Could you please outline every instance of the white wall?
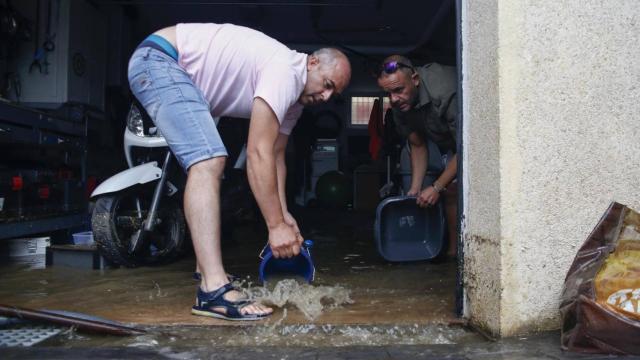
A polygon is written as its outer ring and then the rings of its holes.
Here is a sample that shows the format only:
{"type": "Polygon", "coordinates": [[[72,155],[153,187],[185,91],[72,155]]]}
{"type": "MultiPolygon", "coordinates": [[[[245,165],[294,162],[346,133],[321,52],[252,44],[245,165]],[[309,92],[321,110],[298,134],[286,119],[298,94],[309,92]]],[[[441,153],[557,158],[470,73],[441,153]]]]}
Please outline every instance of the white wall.
{"type": "Polygon", "coordinates": [[[491,16],[497,13],[497,0],[466,3],[462,13],[463,51],[462,56],[463,78],[463,142],[464,146],[463,169],[464,206],[463,211],[463,235],[465,259],[464,275],[465,301],[465,315],[472,318],[478,325],[488,329],[498,328],[500,323],[500,216],[499,129],[498,119],[499,103],[497,95],[498,83],[498,69],[497,52],[498,42],[497,23],[491,16]],[[479,14],[488,14],[485,18],[479,14]]]}
{"type": "Polygon", "coordinates": [[[558,304],[564,278],[577,250],[613,199],[640,210],[640,66],[640,8],[634,0],[597,1],[573,0],[558,2],[490,0],[481,2],[463,1],[463,68],[464,80],[465,198],[464,217],[466,314],[475,323],[499,335],[510,335],[534,330],[559,328],[558,304]]]}
{"type": "Polygon", "coordinates": [[[23,42],[13,53],[7,68],[19,75],[21,86],[21,95],[19,100],[14,93],[11,100],[18,100],[29,106],[48,108],[56,108],[64,103],[73,102],[91,105],[100,109],[104,109],[104,91],[106,68],[106,42],[107,36],[106,23],[102,9],[86,1],[74,0],[52,1],[51,18],[47,17],[48,3],[40,0],[40,25],[36,26],[36,13],[38,1],[33,0],[13,2],[17,11],[31,22],[32,42],[23,42]],[[40,50],[45,40],[46,25],[50,19],[50,33],[55,35],[53,42],[55,46],[54,50],[47,53],[46,58],[49,63],[48,71],[45,71],[44,59],[41,59],[42,73],[34,67],[30,73],[29,69],[34,59],[35,42],[37,29],[40,50]]]}

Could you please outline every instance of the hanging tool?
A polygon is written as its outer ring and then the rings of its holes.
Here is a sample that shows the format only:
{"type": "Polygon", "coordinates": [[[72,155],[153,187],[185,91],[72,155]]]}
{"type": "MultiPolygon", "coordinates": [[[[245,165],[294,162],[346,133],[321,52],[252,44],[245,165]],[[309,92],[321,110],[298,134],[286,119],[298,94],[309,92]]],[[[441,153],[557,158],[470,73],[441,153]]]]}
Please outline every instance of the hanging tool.
{"type": "Polygon", "coordinates": [[[45,38],[43,45],[44,51],[51,52],[55,50],[55,45],[54,40],[56,36],[56,33],[51,34],[52,11],[52,0],[48,0],[47,19],[45,38]]]}
{"type": "MultiPolygon", "coordinates": [[[[48,0],[47,17],[46,29],[45,36],[45,40],[42,45],[42,47],[44,50],[44,63],[43,61],[44,69],[44,73],[47,74],[49,73],[48,68],[50,64],[48,61],[48,53],[55,51],[55,45],[54,41],[56,34],[51,32],[52,14],[52,4],[53,0],[48,0]]],[[[58,8],[58,3],[55,7],[58,8]]]]}
{"type": "Polygon", "coordinates": [[[39,29],[40,21],[40,0],[36,0],[36,12],[35,35],[35,40],[34,42],[35,46],[33,60],[30,65],[28,72],[31,73],[36,68],[38,72],[43,73],[41,61],[43,59],[45,52],[40,46],[39,40],[39,36],[40,28],[39,29]]]}

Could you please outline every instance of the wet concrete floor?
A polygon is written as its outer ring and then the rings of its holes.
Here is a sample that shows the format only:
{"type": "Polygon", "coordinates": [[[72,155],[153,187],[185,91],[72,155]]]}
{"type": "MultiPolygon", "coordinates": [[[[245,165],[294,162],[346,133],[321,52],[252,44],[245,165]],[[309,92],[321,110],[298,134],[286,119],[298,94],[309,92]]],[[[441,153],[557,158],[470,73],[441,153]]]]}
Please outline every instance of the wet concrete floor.
{"type": "MultiPolygon", "coordinates": [[[[298,305],[291,301],[280,308],[265,323],[293,324],[370,325],[398,325],[405,326],[456,323],[454,303],[455,275],[455,262],[442,262],[387,263],[377,254],[373,240],[373,219],[357,214],[348,214],[353,221],[344,222],[345,215],[318,211],[300,220],[304,237],[314,239],[313,255],[316,266],[316,279],[312,287],[317,290],[316,299],[299,298],[298,305]],[[304,302],[315,301],[323,307],[321,314],[306,311],[304,302]]],[[[33,270],[17,265],[5,265],[0,268],[0,298],[2,303],[32,308],[56,309],[80,312],[123,322],[148,325],[237,325],[226,321],[193,316],[190,312],[196,289],[196,283],[191,277],[196,259],[191,256],[169,265],[131,269],[86,270],[61,267],[33,270]]],[[[226,270],[242,279],[243,286],[258,290],[258,255],[266,240],[262,227],[255,225],[237,227],[232,241],[225,242],[223,249],[226,270]]],[[[310,287],[289,290],[284,296],[295,297],[309,292],[310,287]]]]}

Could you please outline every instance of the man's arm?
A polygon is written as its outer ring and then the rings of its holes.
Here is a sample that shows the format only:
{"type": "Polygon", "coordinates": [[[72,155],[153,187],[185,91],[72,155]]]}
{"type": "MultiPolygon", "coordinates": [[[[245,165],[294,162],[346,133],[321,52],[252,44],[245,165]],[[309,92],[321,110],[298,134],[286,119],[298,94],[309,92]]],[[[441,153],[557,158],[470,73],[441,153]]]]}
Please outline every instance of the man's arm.
{"type": "MultiPolygon", "coordinates": [[[[450,100],[449,105],[445,114],[445,119],[452,137],[457,144],[457,116],[458,110],[457,99],[457,95],[454,94],[450,100]]],[[[445,169],[441,175],[436,181],[439,186],[443,188],[447,187],[456,176],[457,172],[457,154],[454,154],[452,158],[449,161],[445,169]]]]}
{"type": "Polygon", "coordinates": [[[457,95],[453,95],[448,106],[447,110],[445,114],[445,118],[450,132],[453,138],[457,143],[457,129],[458,123],[457,118],[458,110],[457,95]]]}
{"type": "MultiPolygon", "coordinates": [[[[451,182],[456,177],[457,171],[457,154],[454,154],[447,164],[444,171],[436,180],[433,185],[426,188],[420,194],[417,201],[420,206],[428,206],[437,203],[441,193],[451,182]]],[[[449,131],[453,139],[457,141],[457,96],[454,94],[445,113],[445,120],[449,128],[449,131]]]]}
{"type": "Polygon", "coordinates": [[[455,177],[457,172],[457,154],[454,154],[451,159],[446,166],[444,171],[432,185],[426,188],[422,191],[418,197],[417,202],[421,207],[428,206],[435,204],[439,200],[440,194],[450,183],[455,177]]]}
{"type": "Polygon", "coordinates": [[[254,99],[250,122],[247,151],[247,174],[251,188],[269,229],[269,243],[275,257],[289,257],[299,254],[299,248],[294,228],[286,224],[279,196],[277,174],[275,150],[279,131],[279,125],[276,115],[265,101],[259,97],[254,99]]]}
{"type": "Polygon", "coordinates": [[[408,139],[411,151],[410,157],[411,163],[411,184],[410,189],[407,195],[411,196],[415,196],[419,194],[422,188],[422,184],[427,170],[428,153],[426,143],[416,132],[409,133],[408,139]]]}
{"type": "Polygon", "coordinates": [[[302,243],[303,239],[300,233],[297,223],[291,214],[288,212],[286,194],[286,170],[285,153],[289,135],[280,133],[277,138],[274,149],[276,160],[276,164],[278,188],[278,192],[285,223],[293,227],[296,232],[297,237],[300,244],[302,243]]]}
{"type": "Polygon", "coordinates": [[[288,139],[288,136],[281,133],[277,137],[274,149],[276,164],[277,175],[278,191],[279,198],[283,214],[287,212],[286,193],[286,175],[285,152],[288,139]]]}
{"type": "Polygon", "coordinates": [[[447,187],[456,176],[457,172],[457,154],[454,154],[448,162],[443,172],[440,176],[436,181],[438,186],[442,188],[447,187]]]}

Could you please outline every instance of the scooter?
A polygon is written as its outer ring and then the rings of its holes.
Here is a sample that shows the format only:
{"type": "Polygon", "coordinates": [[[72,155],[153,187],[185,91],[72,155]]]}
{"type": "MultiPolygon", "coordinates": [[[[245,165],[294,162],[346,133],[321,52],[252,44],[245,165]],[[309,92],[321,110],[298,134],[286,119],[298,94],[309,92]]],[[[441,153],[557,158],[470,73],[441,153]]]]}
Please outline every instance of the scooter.
{"type": "MultiPolygon", "coordinates": [[[[91,194],[91,198],[95,200],[91,223],[95,242],[99,251],[106,259],[115,264],[130,267],[159,264],[171,261],[185,251],[186,224],[182,206],[182,194],[186,180],[186,174],[175,163],[176,159],[170,150],[165,139],[149,117],[142,106],[134,100],[128,113],[124,135],[124,150],[128,169],[114,175],[102,182],[91,194]]],[[[237,211],[240,206],[236,199],[225,201],[225,197],[248,193],[241,182],[231,191],[222,191],[222,209],[229,203],[234,203],[237,211]]],[[[239,170],[244,169],[246,158],[246,143],[240,152],[233,168],[239,170]]],[[[223,229],[230,220],[223,218],[223,229]]],[[[234,214],[227,210],[223,214],[234,214]]],[[[220,119],[216,118],[216,126],[220,119]]]]}

